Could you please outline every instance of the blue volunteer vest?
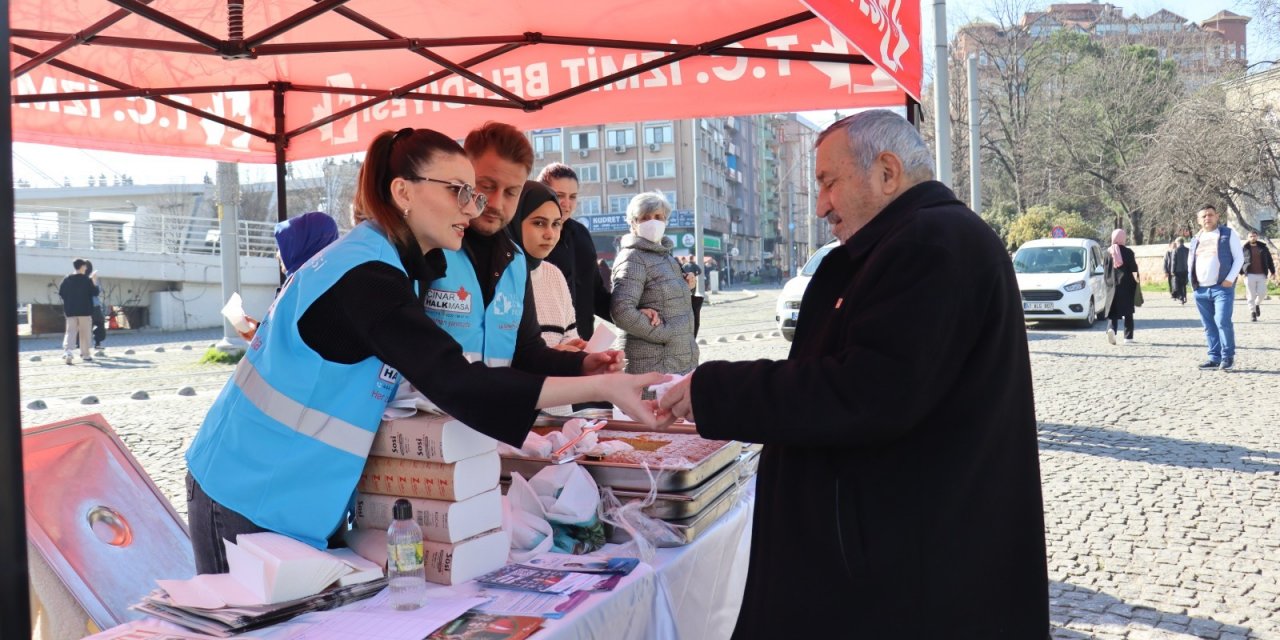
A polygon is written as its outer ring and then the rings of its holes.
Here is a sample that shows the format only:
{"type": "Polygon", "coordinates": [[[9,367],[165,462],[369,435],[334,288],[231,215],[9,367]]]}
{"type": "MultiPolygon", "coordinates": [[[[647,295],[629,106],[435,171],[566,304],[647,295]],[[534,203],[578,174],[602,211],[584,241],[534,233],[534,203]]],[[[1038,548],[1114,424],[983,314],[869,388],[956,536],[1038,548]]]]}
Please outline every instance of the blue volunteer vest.
{"type": "Polygon", "coordinates": [[[474,363],[481,361],[490,366],[507,366],[511,364],[522,314],[528,273],[524,254],[516,247],[514,257],[498,281],[493,299],[486,308],[483,303],[482,292],[471,261],[463,251],[444,251],[447,265],[445,276],[432,282],[426,296],[425,307],[427,315],[460,344],[468,360],[474,363]]]}
{"type": "Polygon", "coordinates": [[[185,456],[191,473],[209,497],[263,527],[322,549],[340,523],[359,478],[384,409],[395,394],[401,375],[373,356],[353,365],[326,361],[303,342],[296,325],[309,306],[355,266],[377,260],[405,271],[395,249],[378,228],[364,222],[309,261],[286,282],[233,375],[217,398],[185,456]]]}
{"type": "Polygon", "coordinates": [[[1217,252],[1217,258],[1219,262],[1219,273],[1216,281],[1208,284],[1199,283],[1195,275],[1195,266],[1196,252],[1199,241],[1199,233],[1194,237],[1189,248],[1190,261],[1188,271],[1194,287],[1202,287],[1217,286],[1228,279],[1230,268],[1233,262],[1230,246],[1231,229],[1225,225],[1220,225],[1217,252]]]}

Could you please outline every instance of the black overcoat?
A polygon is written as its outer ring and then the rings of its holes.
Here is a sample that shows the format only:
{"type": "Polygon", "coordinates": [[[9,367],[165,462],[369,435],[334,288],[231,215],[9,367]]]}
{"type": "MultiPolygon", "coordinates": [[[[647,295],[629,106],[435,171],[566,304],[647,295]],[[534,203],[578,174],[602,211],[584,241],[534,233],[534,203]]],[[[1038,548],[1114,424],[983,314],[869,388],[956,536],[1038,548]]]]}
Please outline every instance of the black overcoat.
{"type": "Polygon", "coordinates": [[[919,638],[1044,639],[1049,633],[1047,566],[1031,372],[1020,295],[1008,254],[992,230],[939,182],[927,182],[909,189],[823,261],[804,295],[791,353],[786,361],[709,362],[696,369],[691,382],[694,413],[702,436],[765,443],[758,478],[748,582],[734,638],[919,638]]]}

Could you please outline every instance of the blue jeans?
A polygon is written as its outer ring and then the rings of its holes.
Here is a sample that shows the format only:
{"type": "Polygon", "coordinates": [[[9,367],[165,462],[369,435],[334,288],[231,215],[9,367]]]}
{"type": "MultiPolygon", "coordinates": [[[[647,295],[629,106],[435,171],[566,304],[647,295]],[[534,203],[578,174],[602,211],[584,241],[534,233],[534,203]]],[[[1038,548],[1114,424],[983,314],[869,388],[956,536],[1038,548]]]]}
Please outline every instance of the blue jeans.
{"type": "Polygon", "coordinates": [[[1234,300],[1234,288],[1227,288],[1220,285],[1196,288],[1194,292],[1194,300],[1204,328],[1207,342],[1209,359],[1213,361],[1233,360],[1235,351],[1234,330],[1232,320],[1234,300]]]}

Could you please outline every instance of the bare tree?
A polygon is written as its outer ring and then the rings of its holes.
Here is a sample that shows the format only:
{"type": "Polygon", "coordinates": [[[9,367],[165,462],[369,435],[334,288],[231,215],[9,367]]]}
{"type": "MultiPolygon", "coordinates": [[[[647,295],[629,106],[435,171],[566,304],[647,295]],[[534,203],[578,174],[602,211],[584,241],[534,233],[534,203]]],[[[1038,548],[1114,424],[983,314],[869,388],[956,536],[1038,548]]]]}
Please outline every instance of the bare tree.
{"type": "Polygon", "coordinates": [[[1143,159],[1127,168],[1124,178],[1151,214],[1152,222],[1176,231],[1195,229],[1194,213],[1203,203],[1218,203],[1229,219],[1248,232],[1256,229],[1242,211],[1251,202],[1280,208],[1280,132],[1272,109],[1249,99],[1229,104],[1223,85],[1213,85],[1181,101],[1150,138],[1151,143],[1143,159]]]}

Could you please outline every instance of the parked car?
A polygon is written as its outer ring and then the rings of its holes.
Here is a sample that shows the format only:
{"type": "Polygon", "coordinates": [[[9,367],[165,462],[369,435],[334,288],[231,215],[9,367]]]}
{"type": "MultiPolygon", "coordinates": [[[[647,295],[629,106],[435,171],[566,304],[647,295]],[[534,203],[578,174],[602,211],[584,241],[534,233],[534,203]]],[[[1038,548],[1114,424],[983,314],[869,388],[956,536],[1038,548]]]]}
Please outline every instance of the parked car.
{"type": "Polygon", "coordinates": [[[805,264],[798,275],[787,282],[784,286],[776,302],[776,313],[775,318],[782,336],[788,341],[792,341],[799,312],[800,302],[803,297],[806,287],[822,261],[831,249],[839,245],[838,239],[830,242],[819,248],[805,264]]]}
{"type": "Polygon", "coordinates": [[[1102,247],[1094,240],[1078,238],[1037,239],[1023,244],[1014,255],[1013,264],[1021,294],[1024,316],[1027,321],[1075,321],[1086,327],[1092,326],[1104,313],[1112,293],[1106,273],[1102,247]]]}

